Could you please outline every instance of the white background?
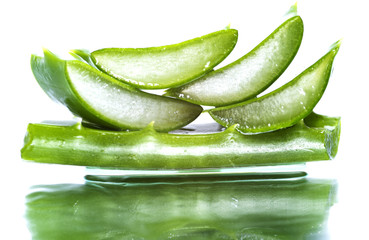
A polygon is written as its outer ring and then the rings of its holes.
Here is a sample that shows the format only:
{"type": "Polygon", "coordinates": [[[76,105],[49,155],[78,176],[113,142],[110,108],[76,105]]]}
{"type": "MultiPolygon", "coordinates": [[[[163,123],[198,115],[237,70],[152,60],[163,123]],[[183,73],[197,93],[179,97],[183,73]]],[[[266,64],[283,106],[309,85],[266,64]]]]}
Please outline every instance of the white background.
{"type": "MultiPolygon", "coordinates": [[[[176,43],[222,29],[229,24],[239,31],[239,39],[235,49],[219,67],[223,66],[237,59],[249,51],[268,35],[284,20],[283,15],[295,1],[198,1],[68,1],[34,1],[3,1],[1,5],[0,21],[1,25],[0,46],[1,85],[0,90],[1,120],[0,211],[0,230],[2,239],[28,239],[28,233],[22,216],[24,209],[24,199],[28,187],[37,184],[81,181],[84,169],[77,167],[43,165],[24,162],[19,158],[27,123],[53,119],[68,119],[72,117],[65,108],[54,103],[44,94],[31,73],[29,61],[31,53],[40,53],[43,46],[61,55],[66,54],[70,49],[81,48],[93,50],[105,47],[147,47],[176,43]]],[[[308,164],[309,176],[332,178],[337,179],[339,184],[339,201],[331,210],[329,225],[332,239],[367,239],[368,211],[368,158],[367,153],[369,132],[368,127],[368,57],[367,36],[369,19],[364,1],[303,0],[298,2],[298,11],[304,22],[305,28],[303,42],[295,59],[287,70],[271,89],[278,87],[298,74],[313,63],[325,53],[331,44],[342,38],[341,48],[334,64],[334,71],[325,94],[316,108],[316,112],[327,115],[342,117],[342,132],[338,156],[331,162],[308,164]]]]}

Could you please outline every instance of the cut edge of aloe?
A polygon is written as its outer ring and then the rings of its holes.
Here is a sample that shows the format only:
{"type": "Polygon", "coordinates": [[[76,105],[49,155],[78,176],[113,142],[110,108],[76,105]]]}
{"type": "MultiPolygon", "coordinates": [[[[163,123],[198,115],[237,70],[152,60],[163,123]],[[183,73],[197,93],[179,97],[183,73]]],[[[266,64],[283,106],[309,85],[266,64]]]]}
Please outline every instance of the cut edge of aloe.
{"type": "Polygon", "coordinates": [[[311,128],[322,129],[325,133],[325,139],[324,143],[326,150],[327,148],[327,153],[330,158],[331,159],[335,158],[338,152],[338,147],[340,139],[341,129],[341,117],[330,117],[312,112],[307,117],[303,119],[305,125],[311,128]]]}
{"type": "Polygon", "coordinates": [[[221,63],[233,50],[237,43],[238,37],[238,30],[226,27],[227,28],[214,32],[198,37],[191,39],[178,43],[161,46],[142,48],[105,48],[96,50],[91,52],[89,57],[94,65],[101,71],[117,79],[126,83],[134,86],[141,89],[163,89],[181,86],[198,78],[212,71],[214,67],[221,63]],[[154,51],[158,51],[174,49],[178,48],[184,45],[188,45],[194,42],[201,42],[204,38],[216,35],[224,32],[229,32],[228,34],[235,36],[235,37],[227,50],[223,52],[222,56],[215,61],[211,62],[209,61],[202,70],[185,79],[168,84],[162,84],[157,82],[149,84],[141,84],[135,79],[126,79],[123,77],[121,77],[109,70],[99,64],[98,61],[94,55],[99,52],[106,51],[120,51],[124,50],[135,51],[139,51],[140,54],[147,52],[154,51]]]}
{"type": "Polygon", "coordinates": [[[238,103],[226,106],[218,107],[206,110],[203,112],[208,112],[213,119],[220,124],[226,127],[236,124],[234,123],[230,124],[225,120],[215,114],[217,111],[228,110],[235,108],[244,106],[255,102],[259,102],[265,99],[272,97],[276,94],[293,85],[305,74],[311,71],[322,61],[326,58],[333,54],[327,78],[325,81],[324,86],[321,90],[320,96],[316,98],[314,104],[304,111],[300,112],[300,114],[296,116],[290,117],[290,120],[282,123],[277,126],[275,124],[271,126],[265,126],[262,128],[255,129],[251,128],[245,128],[240,125],[238,126],[238,130],[245,134],[259,134],[265,132],[275,131],[281,129],[292,126],[297,123],[301,120],[309,115],[313,110],[316,105],[320,100],[328,84],[329,79],[332,71],[333,66],[333,62],[337,54],[341,44],[342,40],[338,40],[330,46],[328,51],[318,60],[290,81],[277,89],[260,97],[247,100],[243,102],[238,103]]]}
{"type": "MultiPolygon", "coordinates": [[[[196,104],[202,105],[209,106],[221,107],[239,103],[253,98],[255,97],[270,87],[285,71],[292,62],[300,47],[303,35],[301,34],[299,43],[293,54],[292,53],[293,57],[287,62],[285,67],[279,70],[280,71],[274,78],[261,88],[256,91],[251,95],[238,99],[224,103],[215,103],[209,100],[205,101],[194,99],[189,94],[181,92],[186,86],[186,84],[182,85],[178,87],[172,88],[165,90],[164,96],[170,96],[196,104]]],[[[288,18],[262,41],[250,51],[237,60],[223,67],[212,72],[208,72],[208,76],[226,71],[234,66],[239,64],[243,61],[251,56],[261,48],[265,42],[269,41],[272,35],[275,33],[291,20],[298,19],[302,24],[302,20],[297,11],[297,3],[290,8],[290,10],[284,15],[288,18]]],[[[188,83],[189,85],[196,84],[197,81],[202,80],[199,78],[193,81],[188,83]]]]}
{"type": "Polygon", "coordinates": [[[87,63],[89,59],[87,53],[83,51],[79,52],[74,52],[73,56],[81,60],[65,60],[61,59],[46,48],[44,48],[44,57],[33,55],[31,57],[31,66],[36,79],[40,86],[51,99],[64,105],[74,114],[91,123],[104,128],[116,130],[126,130],[124,129],[138,130],[144,127],[132,126],[118,121],[104,115],[88,103],[85,100],[76,89],[73,82],[70,79],[67,65],[78,65],[98,76],[105,79],[118,87],[126,90],[132,94],[142,95],[158,101],[168,101],[177,104],[182,104],[192,108],[193,112],[192,116],[182,120],[181,122],[178,122],[172,126],[159,126],[155,127],[157,130],[165,132],[180,128],[188,124],[197,118],[202,113],[202,107],[193,104],[189,105],[185,101],[181,101],[177,99],[168,98],[144,92],[128,84],[124,83],[105,74],[87,63]],[[48,71],[52,71],[55,76],[42,76],[48,71]],[[52,65],[53,69],[47,69],[52,65]],[[46,78],[53,78],[47,80],[46,78]]]}
{"type": "Polygon", "coordinates": [[[292,127],[272,132],[255,135],[244,135],[238,132],[235,125],[223,131],[216,133],[194,135],[163,133],[155,131],[151,124],[139,131],[123,132],[101,130],[86,128],[79,123],[68,126],[40,124],[29,124],[21,153],[22,159],[43,163],[48,163],[99,167],[132,170],[156,170],[189,169],[233,168],[238,167],[280,165],[302,163],[311,161],[330,160],[336,156],[338,149],[340,130],[340,118],[335,118],[314,114],[292,127]]]}

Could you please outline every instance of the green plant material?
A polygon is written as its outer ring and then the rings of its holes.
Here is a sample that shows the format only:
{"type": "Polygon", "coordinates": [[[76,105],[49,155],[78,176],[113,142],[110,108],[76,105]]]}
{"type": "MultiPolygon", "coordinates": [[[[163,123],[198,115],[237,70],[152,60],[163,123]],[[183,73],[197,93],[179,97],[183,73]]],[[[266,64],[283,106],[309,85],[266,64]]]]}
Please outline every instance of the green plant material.
{"type": "Polygon", "coordinates": [[[165,95],[179,98],[191,102],[203,105],[214,106],[223,106],[232,104],[246,100],[254,97],[269,87],[285,70],[294,58],[300,46],[303,35],[303,23],[300,17],[296,15],[288,19],[264,40],[251,51],[236,61],[224,67],[210,73],[198,79],[180,87],[167,90],[165,95]]]}
{"type": "Polygon", "coordinates": [[[143,89],[161,89],[178,86],[186,83],[205,74],[210,71],[227,57],[234,48],[237,42],[238,36],[237,30],[233,29],[225,29],[200,37],[176,44],[158,47],[142,48],[107,48],[98,50],[91,53],[91,58],[96,66],[106,73],[115,78],[143,89]]]}
{"type": "Polygon", "coordinates": [[[333,62],[340,46],[340,40],[332,45],[329,52],[291,81],[279,88],[259,98],[255,98],[241,103],[212,109],[208,111],[215,121],[226,127],[238,124],[237,129],[244,133],[257,133],[271,131],[292,126],[311,113],[321,98],[327,86],[331,73],[333,62]]]}
{"type": "Polygon", "coordinates": [[[143,239],[147,240],[156,239],[275,239],[281,240],[304,239],[314,236],[320,239],[324,238],[326,222],[330,207],[335,203],[336,191],[336,184],[333,180],[307,179],[294,180],[252,181],[240,179],[236,180],[224,178],[211,179],[205,178],[194,180],[190,178],[183,182],[178,182],[173,179],[156,179],[143,183],[141,179],[128,179],[120,184],[64,184],[35,186],[26,198],[26,216],[27,224],[33,239],[44,240],[73,239],[143,239]]]}
{"type": "Polygon", "coordinates": [[[77,60],[83,61],[84,62],[98,69],[94,64],[91,58],[90,52],[88,50],[84,49],[75,49],[68,52],[77,60]]]}
{"type": "Polygon", "coordinates": [[[302,121],[292,127],[268,133],[255,135],[244,135],[238,132],[233,126],[221,132],[197,134],[190,129],[173,133],[162,133],[155,131],[151,124],[141,131],[123,132],[109,131],[86,128],[79,123],[68,126],[40,124],[29,124],[24,146],[21,151],[23,159],[37,162],[63,164],[117,168],[124,169],[188,169],[211,168],[228,168],[261,165],[271,165],[300,163],[309,161],[326,160],[332,159],[337,153],[340,130],[340,119],[327,117],[315,114],[306,124],[302,121]]]}
{"type": "Polygon", "coordinates": [[[101,127],[118,130],[125,129],[131,129],[135,130],[142,129],[152,121],[155,130],[162,131],[168,131],[182,127],[193,121],[202,111],[202,107],[194,104],[179,100],[142,92],[103,73],[81,61],[73,60],[66,61],[59,58],[48,50],[44,50],[44,58],[32,55],[31,62],[32,70],[37,81],[49,97],[58,102],[68,107],[71,112],[87,121],[101,127]]]}

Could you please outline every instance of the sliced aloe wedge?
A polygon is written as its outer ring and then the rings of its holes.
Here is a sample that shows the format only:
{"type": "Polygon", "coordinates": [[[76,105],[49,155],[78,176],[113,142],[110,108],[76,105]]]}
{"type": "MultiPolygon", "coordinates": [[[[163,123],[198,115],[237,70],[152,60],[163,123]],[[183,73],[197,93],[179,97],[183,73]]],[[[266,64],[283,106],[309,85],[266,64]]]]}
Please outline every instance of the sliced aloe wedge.
{"type": "Polygon", "coordinates": [[[274,165],[300,163],[309,161],[326,160],[334,158],[337,153],[340,133],[340,119],[315,114],[306,121],[301,121],[293,127],[263,134],[251,135],[245,135],[238,132],[233,126],[223,131],[217,129],[213,130],[209,129],[204,133],[201,128],[196,131],[184,130],[176,130],[176,133],[161,133],[154,130],[151,125],[139,131],[110,131],[87,128],[79,124],[68,124],[64,126],[60,124],[29,124],[24,146],[21,151],[22,159],[45,163],[91,166],[137,170],[179,169],[229,168],[262,165],[274,165]]]}
{"type": "Polygon", "coordinates": [[[224,126],[230,126],[238,123],[238,130],[244,133],[257,133],[271,131],[288,127],[293,125],[305,117],[310,113],[321,98],[326,88],[331,72],[333,61],[340,47],[340,40],[332,45],[329,52],[291,81],[274,91],[259,98],[255,98],[241,103],[223,107],[215,108],[208,111],[215,121],[224,126]]]}
{"type": "Polygon", "coordinates": [[[210,71],[217,65],[226,58],[236,45],[238,34],[237,30],[233,29],[226,29],[180,43],[171,45],[157,47],[143,48],[107,48],[98,50],[91,53],[91,58],[97,67],[106,73],[118,79],[143,89],[162,89],[181,85],[201,76],[210,71]]]}
{"type": "Polygon", "coordinates": [[[210,73],[198,79],[180,87],[167,90],[165,95],[179,98],[191,102],[202,105],[213,106],[223,106],[232,104],[246,100],[254,97],[270,86],[285,70],[289,65],[295,56],[301,43],[303,34],[303,22],[299,16],[293,16],[287,20],[251,51],[236,61],[224,67],[210,73]]]}
{"type": "Polygon", "coordinates": [[[32,55],[31,64],[32,70],[36,79],[45,92],[54,100],[67,106],[72,112],[86,121],[105,128],[116,129],[129,129],[136,130],[146,127],[150,122],[154,122],[153,127],[158,131],[168,131],[179,128],[193,121],[203,111],[200,106],[176,99],[159,96],[143,92],[135,88],[121,82],[103,73],[81,61],[75,60],[70,60],[66,61],[59,58],[48,50],[44,50],[44,58],[32,55]]]}

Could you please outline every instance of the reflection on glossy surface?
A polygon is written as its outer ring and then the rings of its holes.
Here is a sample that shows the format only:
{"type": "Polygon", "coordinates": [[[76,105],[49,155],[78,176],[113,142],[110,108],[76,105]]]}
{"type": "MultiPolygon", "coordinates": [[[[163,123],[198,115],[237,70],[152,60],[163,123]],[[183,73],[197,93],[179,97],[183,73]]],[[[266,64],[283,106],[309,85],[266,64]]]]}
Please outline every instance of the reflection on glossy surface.
{"type": "Polygon", "coordinates": [[[304,178],[292,180],[251,180],[247,178],[218,177],[208,178],[183,178],[180,182],[173,178],[154,179],[146,178],[131,178],[117,184],[98,183],[89,181],[84,184],[67,184],[34,186],[32,193],[27,196],[27,207],[26,216],[33,239],[320,239],[324,238],[324,224],[330,207],[335,203],[335,182],[331,180],[323,180],[304,178]]]}

